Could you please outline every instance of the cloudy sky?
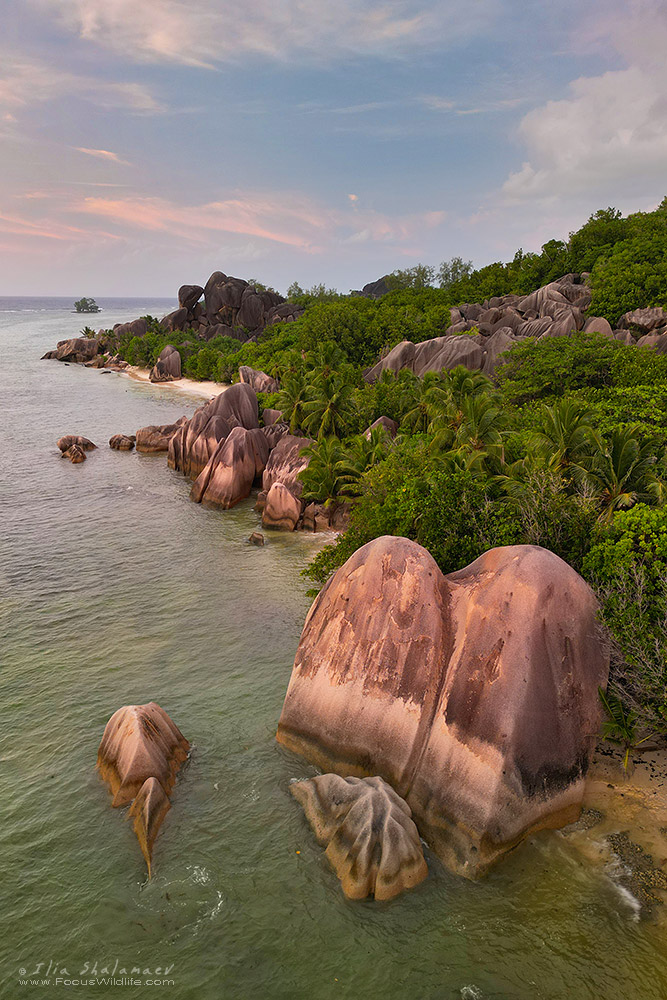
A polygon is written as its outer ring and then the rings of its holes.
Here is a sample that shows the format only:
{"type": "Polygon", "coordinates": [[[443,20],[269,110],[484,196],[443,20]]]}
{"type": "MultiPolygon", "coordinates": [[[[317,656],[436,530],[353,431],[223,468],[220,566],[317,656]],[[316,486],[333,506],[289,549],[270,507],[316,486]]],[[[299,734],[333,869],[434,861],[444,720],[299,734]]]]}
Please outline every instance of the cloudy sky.
{"type": "Polygon", "coordinates": [[[3,0],[0,16],[0,294],[173,295],[181,282],[203,282],[215,268],[284,288],[295,279],[306,285],[322,281],[346,291],[395,268],[462,255],[480,264],[511,257],[517,247],[536,251],[548,237],[565,237],[597,208],[614,205],[625,211],[653,208],[667,192],[667,4],[660,0],[364,0],[3,0]]]}

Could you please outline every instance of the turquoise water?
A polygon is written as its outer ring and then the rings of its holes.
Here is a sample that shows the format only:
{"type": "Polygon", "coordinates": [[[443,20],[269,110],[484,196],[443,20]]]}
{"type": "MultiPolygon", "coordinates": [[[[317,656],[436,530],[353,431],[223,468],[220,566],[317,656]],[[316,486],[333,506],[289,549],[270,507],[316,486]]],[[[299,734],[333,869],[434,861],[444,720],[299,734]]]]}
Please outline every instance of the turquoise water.
{"type": "MultiPolygon", "coordinates": [[[[208,511],[188,501],[189,483],[168,469],[164,457],[113,452],[105,445],[111,434],[192,413],[199,400],[122,377],[37,359],[58,340],[76,334],[84,322],[61,303],[0,302],[0,410],[4,429],[0,481],[1,770],[0,995],[50,997],[60,988],[80,997],[143,996],[152,989],[190,1000],[381,998],[425,1000],[662,1000],[667,996],[666,945],[660,925],[641,918],[602,868],[593,866],[561,834],[545,834],[526,844],[477,885],[452,877],[429,855],[430,878],[416,890],[388,904],[347,902],[289,791],[289,782],[314,771],[275,743],[274,734],[308,602],[300,571],[321,542],[316,537],[272,535],[263,550],[245,541],[258,522],[251,499],[229,512],[208,511]],[[158,700],[194,746],[180,775],[154,853],[154,878],[148,883],[137,840],[94,771],[97,749],[106,721],[120,705],[158,700]],[[57,986],[55,968],[68,970],[57,978],[89,978],[95,962],[99,973],[106,967],[150,969],[146,978],[168,978],[174,986],[57,986]],[[63,433],[83,433],[101,446],[79,467],[60,459],[54,442],[63,433]],[[21,986],[29,979],[50,978],[50,985],[21,986]]],[[[108,303],[96,326],[168,310],[169,303],[108,303]]]]}

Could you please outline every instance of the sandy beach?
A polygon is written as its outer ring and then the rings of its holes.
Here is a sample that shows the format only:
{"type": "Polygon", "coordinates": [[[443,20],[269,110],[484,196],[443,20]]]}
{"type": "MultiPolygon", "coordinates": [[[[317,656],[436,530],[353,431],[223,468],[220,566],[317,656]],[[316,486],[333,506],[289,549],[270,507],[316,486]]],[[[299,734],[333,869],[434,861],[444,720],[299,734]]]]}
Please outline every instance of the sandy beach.
{"type": "Polygon", "coordinates": [[[150,383],[150,369],[136,366],[130,366],[119,373],[140,382],[144,382],[169,391],[174,391],[191,395],[197,395],[209,401],[225,391],[230,385],[207,381],[198,381],[185,377],[174,381],[150,383]]]}

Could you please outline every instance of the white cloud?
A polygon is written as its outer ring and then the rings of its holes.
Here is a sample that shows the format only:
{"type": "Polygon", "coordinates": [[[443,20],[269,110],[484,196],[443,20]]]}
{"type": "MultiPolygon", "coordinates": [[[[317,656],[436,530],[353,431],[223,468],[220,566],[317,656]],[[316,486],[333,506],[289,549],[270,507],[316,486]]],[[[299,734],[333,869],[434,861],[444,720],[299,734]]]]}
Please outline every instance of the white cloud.
{"type": "Polygon", "coordinates": [[[127,161],[122,159],[114,152],[108,150],[87,148],[83,147],[74,147],[78,152],[97,158],[101,159],[107,162],[112,162],[116,164],[127,166],[132,165],[127,161]]]}
{"type": "Polygon", "coordinates": [[[286,63],[296,57],[323,60],[352,55],[400,56],[417,48],[447,47],[475,34],[490,32],[502,8],[502,0],[478,0],[464,5],[458,0],[332,0],[247,0],[243,6],[225,0],[65,0],[31,0],[34,5],[55,15],[66,27],[84,39],[115,50],[130,60],[174,62],[205,67],[258,55],[286,63]]]}
{"type": "Polygon", "coordinates": [[[528,157],[520,169],[510,174],[503,187],[504,195],[511,201],[517,202],[556,197],[596,197],[599,204],[620,202],[623,198],[659,196],[667,184],[667,69],[663,58],[667,43],[667,5],[656,0],[626,0],[621,9],[618,5],[584,29],[584,39],[606,46],[607,57],[615,48],[625,66],[596,76],[580,78],[571,82],[567,98],[547,103],[531,111],[522,120],[518,132],[528,152],[528,157]]]}

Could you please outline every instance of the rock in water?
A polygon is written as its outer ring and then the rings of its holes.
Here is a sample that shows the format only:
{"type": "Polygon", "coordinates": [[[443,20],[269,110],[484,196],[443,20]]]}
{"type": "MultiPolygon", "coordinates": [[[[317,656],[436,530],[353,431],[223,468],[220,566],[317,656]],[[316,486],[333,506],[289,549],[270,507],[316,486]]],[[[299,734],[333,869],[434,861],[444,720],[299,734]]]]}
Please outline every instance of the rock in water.
{"type": "Polygon", "coordinates": [[[411,817],[410,807],[379,777],[357,778],[326,774],[290,785],[294,797],[300,802],[320,844],[326,847],[325,853],[342,884],[343,891],[348,898],[359,899],[372,895],[378,900],[387,900],[420,883],[428,875],[418,831],[411,817]]]}
{"type": "Polygon", "coordinates": [[[130,451],[135,447],[136,435],[114,434],[109,440],[109,446],[114,450],[130,451]]]}
{"type": "Polygon", "coordinates": [[[586,771],[600,722],[598,688],[608,681],[608,657],[596,635],[596,602],[592,591],[578,574],[553,553],[533,545],[493,548],[465,569],[445,577],[426,549],[407,539],[383,536],[358,549],[323,588],[306,619],[278,729],[278,740],[320,766],[344,775],[380,774],[409,804],[420,832],[452,870],[474,878],[531,832],[572,822],[579,815],[586,771]]]}
{"type": "Polygon", "coordinates": [[[155,702],[144,705],[124,706],[115,713],[106,725],[98,753],[97,766],[113,797],[112,804],[116,808],[135,800],[130,814],[135,817],[134,827],[147,863],[150,876],[152,847],[159,828],[169,808],[169,797],[177,773],[191,746],[164,710],[155,702]]]}
{"type": "Polygon", "coordinates": [[[301,514],[301,503],[284,484],[276,482],[271,487],[268,492],[262,518],[263,527],[289,531],[294,531],[301,514]]]}
{"type": "Polygon", "coordinates": [[[64,453],[74,445],[86,451],[96,449],[97,446],[87,438],[77,435],[66,435],[57,440],[57,446],[62,453],[64,453]]]}
{"type": "Polygon", "coordinates": [[[87,457],[83,448],[79,445],[73,444],[66,450],[62,452],[61,457],[69,459],[72,464],[79,464],[85,461],[87,457]]]}
{"type": "Polygon", "coordinates": [[[169,450],[169,445],[171,440],[179,431],[182,425],[187,422],[187,418],[183,415],[178,421],[172,424],[164,425],[150,425],[138,430],[135,437],[137,451],[145,453],[155,453],[169,450]]]}
{"type": "Polygon", "coordinates": [[[159,829],[170,807],[170,802],[168,797],[159,781],[153,777],[148,777],[141,787],[129,810],[129,815],[134,817],[133,828],[138,840],[147,865],[149,879],[151,875],[152,849],[159,829]]]}

